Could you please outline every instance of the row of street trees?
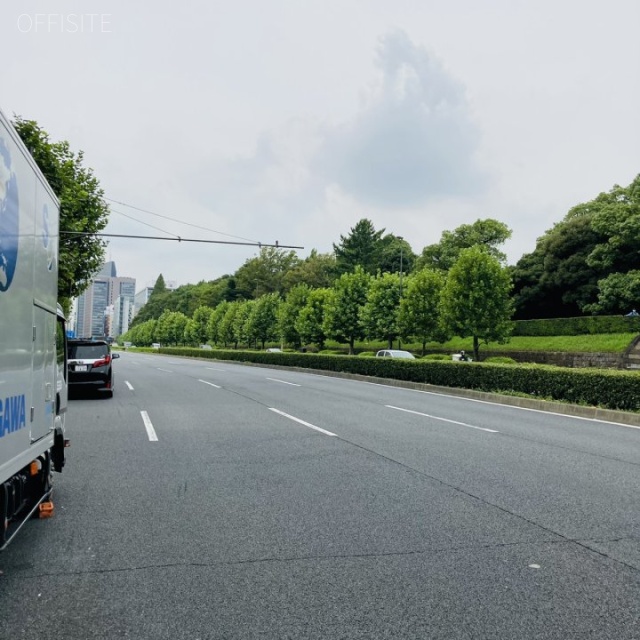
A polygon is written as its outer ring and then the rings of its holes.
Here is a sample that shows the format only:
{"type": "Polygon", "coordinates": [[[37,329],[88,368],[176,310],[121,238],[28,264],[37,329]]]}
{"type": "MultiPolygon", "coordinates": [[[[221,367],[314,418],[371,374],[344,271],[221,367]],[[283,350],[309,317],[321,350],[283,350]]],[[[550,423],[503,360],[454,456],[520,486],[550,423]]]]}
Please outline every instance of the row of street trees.
{"type": "Polygon", "coordinates": [[[267,342],[279,341],[294,348],[313,343],[322,350],[328,338],[348,345],[350,354],[354,352],[355,342],[366,339],[387,341],[390,347],[397,338],[419,340],[424,351],[428,341],[442,342],[454,335],[472,338],[475,357],[479,357],[480,342],[507,340],[512,328],[511,277],[499,259],[484,247],[476,245],[462,250],[448,271],[431,268],[420,269],[402,279],[400,273],[380,273],[371,276],[360,266],[339,276],[331,287],[313,288],[305,283],[296,284],[284,298],[277,292],[266,293],[257,299],[224,301],[214,307],[200,306],[190,318],[181,312],[166,310],[159,317],[135,325],[122,339],[142,346],[157,342],[169,345],[196,345],[209,342],[222,347],[264,347],[267,342]]]}

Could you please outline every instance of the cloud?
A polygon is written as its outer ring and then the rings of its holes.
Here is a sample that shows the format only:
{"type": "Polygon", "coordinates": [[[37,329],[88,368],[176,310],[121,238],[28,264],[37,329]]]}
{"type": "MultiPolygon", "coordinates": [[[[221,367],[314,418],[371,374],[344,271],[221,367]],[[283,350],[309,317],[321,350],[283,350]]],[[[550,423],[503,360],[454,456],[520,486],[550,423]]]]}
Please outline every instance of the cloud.
{"type": "Polygon", "coordinates": [[[356,202],[381,209],[415,207],[444,198],[474,195],[484,191],[486,177],[477,166],[475,156],[479,143],[479,133],[471,117],[463,86],[446,71],[438,59],[424,48],[413,43],[404,31],[394,31],[379,39],[376,62],[379,74],[357,113],[341,122],[322,125],[298,117],[259,135],[252,154],[234,158],[206,158],[202,164],[205,170],[198,175],[200,201],[209,209],[222,212],[241,211],[252,218],[258,205],[263,215],[286,216],[294,207],[299,216],[323,206],[328,190],[338,188],[356,202]]]}
{"type": "MultiPolygon", "coordinates": [[[[463,86],[452,78],[437,59],[420,46],[414,45],[405,33],[397,30],[379,39],[376,62],[378,76],[355,113],[329,125],[299,114],[270,129],[263,129],[250,152],[232,157],[211,147],[198,164],[198,170],[185,177],[191,201],[203,212],[208,211],[209,227],[244,238],[329,250],[333,243],[362,217],[371,218],[378,227],[393,231],[387,220],[391,210],[396,224],[407,215],[407,235],[413,226],[423,228],[428,217],[436,227],[445,201],[454,201],[458,210],[466,196],[485,193],[486,178],[474,163],[479,136],[471,117],[463,86]]],[[[422,238],[424,231],[416,237],[416,242],[434,241],[438,238],[422,238]]]]}
{"type": "Polygon", "coordinates": [[[469,195],[481,191],[486,179],[473,160],[480,138],[470,115],[463,88],[425,48],[413,44],[404,31],[396,31],[380,38],[376,64],[380,73],[379,81],[370,93],[362,109],[354,118],[327,131],[324,147],[317,158],[316,166],[332,181],[363,202],[381,207],[416,206],[435,198],[469,195]]]}
{"type": "Polygon", "coordinates": [[[322,207],[324,201],[323,186],[310,168],[311,160],[319,145],[317,126],[297,118],[288,121],[276,128],[262,133],[257,140],[253,153],[232,158],[224,157],[210,158],[204,161],[200,170],[191,179],[192,190],[196,199],[203,207],[219,216],[228,226],[227,232],[262,241],[273,242],[274,228],[284,229],[294,227],[301,218],[322,207]]]}

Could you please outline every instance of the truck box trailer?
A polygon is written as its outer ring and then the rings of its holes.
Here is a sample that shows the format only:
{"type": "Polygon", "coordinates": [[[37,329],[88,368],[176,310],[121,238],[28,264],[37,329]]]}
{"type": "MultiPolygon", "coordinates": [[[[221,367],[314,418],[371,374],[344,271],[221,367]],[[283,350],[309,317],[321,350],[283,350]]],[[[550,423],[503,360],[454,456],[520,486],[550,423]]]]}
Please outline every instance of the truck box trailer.
{"type": "Polygon", "coordinates": [[[51,500],[52,471],[62,471],[65,458],[65,414],[67,406],[66,335],[64,316],[57,302],[58,277],[59,203],[54,193],[8,119],[0,110],[0,550],[4,549],[30,516],[51,515],[53,506],[51,500]]]}

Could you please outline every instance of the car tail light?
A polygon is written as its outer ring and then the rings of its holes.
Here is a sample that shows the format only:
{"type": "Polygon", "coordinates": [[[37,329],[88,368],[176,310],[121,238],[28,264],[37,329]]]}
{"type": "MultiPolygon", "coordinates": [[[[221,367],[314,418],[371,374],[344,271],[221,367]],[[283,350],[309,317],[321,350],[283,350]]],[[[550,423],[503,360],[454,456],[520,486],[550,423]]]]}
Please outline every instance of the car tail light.
{"type": "Polygon", "coordinates": [[[108,365],[111,361],[111,357],[112,356],[108,355],[102,359],[98,360],[93,363],[92,367],[97,368],[95,367],[100,367],[108,365]]]}

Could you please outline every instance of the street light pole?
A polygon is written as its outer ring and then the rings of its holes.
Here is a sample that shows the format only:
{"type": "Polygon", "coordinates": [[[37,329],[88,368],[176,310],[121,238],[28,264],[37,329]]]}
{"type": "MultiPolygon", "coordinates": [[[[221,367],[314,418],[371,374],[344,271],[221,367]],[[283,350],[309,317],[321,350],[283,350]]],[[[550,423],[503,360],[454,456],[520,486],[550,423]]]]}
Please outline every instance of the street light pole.
{"type": "MultiPolygon", "coordinates": [[[[401,243],[400,246],[400,276],[399,280],[400,298],[400,303],[401,303],[403,291],[403,244],[404,240],[402,236],[397,236],[401,243]]],[[[401,340],[398,336],[398,348],[401,349],[401,340]]]]}

